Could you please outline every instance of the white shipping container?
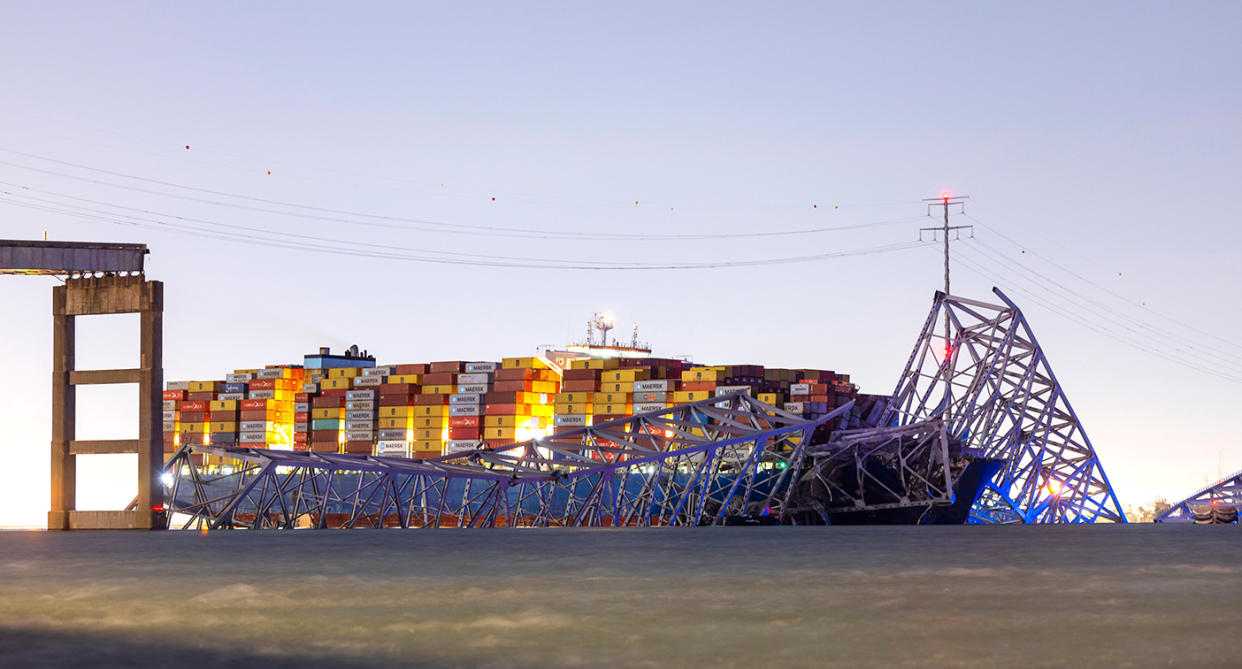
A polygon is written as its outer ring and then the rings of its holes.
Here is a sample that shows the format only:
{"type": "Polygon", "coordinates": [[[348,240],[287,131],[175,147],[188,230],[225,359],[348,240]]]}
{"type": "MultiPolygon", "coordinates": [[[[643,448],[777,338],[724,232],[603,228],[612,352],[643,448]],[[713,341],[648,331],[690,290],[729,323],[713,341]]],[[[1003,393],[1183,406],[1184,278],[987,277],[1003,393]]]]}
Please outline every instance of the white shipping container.
{"type": "Polygon", "coordinates": [[[168,382],[165,386],[167,390],[184,390],[188,391],[189,387],[189,381],[177,381],[173,382],[168,382]]]}
{"type": "Polygon", "coordinates": [[[276,390],[253,390],[249,392],[249,399],[275,399],[276,395],[276,390]]]}
{"type": "Polygon", "coordinates": [[[376,411],[372,410],[347,410],[345,413],[346,420],[374,420],[376,411]]]}
{"type": "Polygon", "coordinates": [[[346,441],[372,441],[376,438],[374,432],[369,430],[362,431],[346,431],[346,441]]]}
{"type": "Polygon", "coordinates": [[[450,407],[450,416],[476,416],[481,415],[481,406],[477,404],[470,405],[466,404],[459,404],[450,407]]]}
{"type": "Polygon", "coordinates": [[[255,378],[260,379],[274,379],[283,378],[283,370],[279,368],[269,368],[267,369],[258,370],[255,374],[255,378]]]}
{"type": "Polygon", "coordinates": [[[364,420],[346,420],[346,431],[353,431],[372,430],[376,427],[374,421],[364,420]]]}
{"type": "Polygon", "coordinates": [[[403,440],[381,440],[376,442],[376,454],[381,456],[390,457],[410,457],[410,444],[403,440]]]}
{"type": "Polygon", "coordinates": [[[656,402],[665,403],[669,398],[667,392],[635,392],[633,395],[633,402],[638,403],[652,403],[656,402]]]}
{"type": "Polygon", "coordinates": [[[380,429],[378,432],[379,439],[386,440],[404,440],[407,436],[407,430],[403,429],[380,429]]]}
{"type": "Polygon", "coordinates": [[[391,375],[394,372],[392,367],[384,366],[386,367],[363,368],[361,372],[361,377],[382,377],[391,375]]]}
{"type": "Polygon", "coordinates": [[[239,443],[256,444],[266,444],[266,432],[254,432],[252,433],[241,433],[239,436],[239,443]]]}
{"type": "Polygon", "coordinates": [[[363,377],[356,377],[354,380],[354,387],[358,388],[365,387],[376,387],[382,385],[385,377],[375,376],[365,376],[363,377]]]}
{"type": "Polygon", "coordinates": [[[554,426],[586,426],[588,417],[583,414],[559,414],[554,416],[554,426]]]}
{"type": "Polygon", "coordinates": [[[301,390],[304,393],[309,393],[313,394],[318,392],[318,384],[313,382],[303,383],[301,390]]]}
{"type": "Polygon", "coordinates": [[[454,405],[460,404],[471,405],[469,404],[478,405],[481,401],[481,395],[474,393],[460,393],[456,394],[450,395],[449,402],[454,405]]]}
{"type": "Polygon", "coordinates": [[[220,393],[217,397],[217,399],[222,400],[233,400],[240,401],[246,399],[245,393],[241,392],[234,393],[220,393]]]}
{"type": "Polygon", "coordinates": [[[456,380],[459,385],[464,384],[488,384],[491,380],[491,375],[487,373],[466,373],[458,375],[456,380]]]}
{"type": "Polygon", "coordinates": [[[458,386],[459,394],[468,393],[482,394],[489,391],[489,385],[486,383],[473,383],[471,384],[462,384],[458,386]]]}
{"type": "Polygon", "coordinates": [[[304,422],[294,423],[293,429],[294,433],[305,433],[309,431],[309,424],[304,422]]]}
{"type": "Polygon", "coordinates": [[[652,391],[667,392],[674,390],[675,386],[675,381],[671,380],[649,380],[645,381],[634,381],[634,392],[648,392],[652,391]]]}
{"type": "Polygon", "coordinates": [[[345,396],[347,400],[364,400],[375,399],[378,395],[378,391],[375,389],[366,389],[362,390],[355,390],[347,391],[345,396]]]}
{"type": "Polygon", "coordinates": [[[747,396],[751,395],[751,386],[718,386],[715,390],[715,396],[721,396],[737,392],[744,392],[747,396]]]}
{"type": "Polygon", "coordinates": [[[178,412],[174,410],[172,411],[162,411],[162,421],[176,421],[178,412]]]}
{"type": "Polygon", "coordinates": [[[654,412],[659,412],[663,411],[667,408],[665,402],[653,402],[651,403],[637,403],[633,405],[632,413],[635,415],[640,414],[654,412]]]}
{"type": "Polygon", "coordinates": [[[790,384],[790,395],[810,395],[810,384],[805,383],[790,384]]]}
{"type": "Polygon", "coordinates": [[[266,421],[242,421],[239,426],[241,432],[265,431],[268,425],[266,421]]]}
{"type": "Polygon", "coordinates": [[[783,409],[787,412],[794,414],[802,414],[804,411],[804,402],[788,402],[784,404],[783,409]]]}
{"type": "Polygon", "coordinates": [[[164,410],[175,410],[177,407],[177,400],[163,400],[162,405],[164,410]]]}
{"type": "Polygon", "coordinates": [[[175,431],[177,426],[175,421],[163,421],[163,432],[170,432],[175,431]]]}
{"type": "Polygon", "coordinates": [[[465,372],[470,373],[488,373],[495,372],[497,368],[497,363],[493,362],[473,362],[465,364],[465,372]]]}
{"type": "Polygon", "coordinates": [[[294,404],[294,412],[305,413],[311,411],[311,406],[309,402],[299,402],[294,404]]]}
{"type": "Polygon", "coordinates": [[[368,410],[376,408],[376,400],[346,400],[346,410],[368,410]]]}
{"type": "Polygon", "coordinates": [[[473,450],[477,447],[478,443],[476,440],[450,440],[445,442],[445,453],[453,452],[468,451],[473,450]]]}
{"type": "Polygon", "coordinates": [[[248,383],[254,376],[250,373],[234,373],[226,375],[226,383],[248,383]]]}

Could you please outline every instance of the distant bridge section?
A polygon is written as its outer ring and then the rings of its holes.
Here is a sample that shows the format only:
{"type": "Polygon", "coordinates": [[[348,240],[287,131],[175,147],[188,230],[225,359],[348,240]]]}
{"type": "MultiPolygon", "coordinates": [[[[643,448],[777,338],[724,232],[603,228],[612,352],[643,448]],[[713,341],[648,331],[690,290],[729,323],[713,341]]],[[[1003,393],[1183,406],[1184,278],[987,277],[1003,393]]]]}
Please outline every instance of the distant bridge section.
{"type": "Polygon", "coordinates": [[[88,276],[98,273],[119,274],[142,274],[144,270],[144,260],[149,251],[145,244],[14,240],[0,240],[0,274],[43,275],[69,276],[74,278],[88,276]]]}

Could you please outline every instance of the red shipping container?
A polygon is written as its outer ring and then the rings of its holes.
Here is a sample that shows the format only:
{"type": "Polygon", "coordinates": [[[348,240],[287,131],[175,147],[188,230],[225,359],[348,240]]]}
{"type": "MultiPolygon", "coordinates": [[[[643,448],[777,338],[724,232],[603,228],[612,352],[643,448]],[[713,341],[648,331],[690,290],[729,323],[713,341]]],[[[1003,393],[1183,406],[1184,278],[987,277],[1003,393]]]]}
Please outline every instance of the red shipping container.
{"type": "Polygon", "coordinates": [[[564,381],[579,380],[598,380],[600,377],[601,370],[589,369],[572,369],[564,371],[563,378],[564,381]]]}
{"type": "Polygon", "coordinates": [[[187,400],[208,402],[214,399],[216,394],[212,391],[203,391],[201,392],[195,392],[187,393],[186,398],[187,400]]]}
{"type": "Polygon", "coordinates": [[[519,400],[524,398],[519,398],[519,391],[495,391],[484,394],[483,401],[486,404],[512,404],[519,403],[519,400]]]}
{"type": "Polygon", "coordinates": [[[507,380],[505,381],[498,381],[493,384],[493,392],[529,392],[532,390],[534,381],[528,380],[507,380]]]}
{"type": "Polygon", "coordinates": [[[208,402],[204,401],[183,401],[178,405],[178,409],[183,412],[189,411],[192,412],[202,412],[208,410],[208,402]]]}
{"type": "Polygon", "coordinates": [[[182,424],[189,423],[193,423],[210,422],[210,412],[200,411],[182,411],[181,414],[180,420],[182,424]]]}
{"type": "Polygon", "coordinates": [[[326,442],[322,443],[316,442],[310,442],[308,450],[314,452],[324,452],[333,453],[338,452],[339,445],[335,442],[326,442]]]}
{"type": "Polygon", "coordinates": [[[414,396],[414,405],[443,405],[449,403],[449,396],[445,394],[428,394],[422,393],[414,396]]]}
{"type": "Polygon", "coordinates": [[[249,382],[248,389],[251,390],[272,390],[276,388],[275,379],[253,379],[249,382]]]}
{"type": "Polygon", "coordinates": [[[705,381],[699,381],[695,382],[681,382],[681,390],[686,391],[711,391],[716,389],[717,385],[715,382],[705,381]]]}
{"type": "Polygon", "coordinates": [[[428,370],[428,365],[423,363],[417,364],[401,364],[395,366],[395,374],[398,375],[417,374],[421,375],[426,373],[428,370]]]}
{"type": "Polygon", "coordinates": [[[464,361],[441,361],[430,363],[427,370],[428,373],[451,373],[453,374],[460,373],[464,367],[464,361]]]}
{"type": "Polygon", "coordinates": [[[345,406],[346,401],[343,395],[339,397],[319,397],[313,398],[311,404],[313,408],[336,408],[345,406]]]}
{"type": "Polygon", "coordinates": [[[320,392],[320,397],[335,397],[344,398],[349,391],[350,390],[344,389],[330,389],[328,390],[324,390],[320,392]]]}
{"type": "Polygon", "coordinates": [[[308,444],[304,442],[300,443],[295,441],[293,447],[293,451],[298,452],[305,452],[309,450],[308,444]]]}
{"type": "Polygon", "coordinates": [[[336,429],[311,430],[311,441],[331,441],[336,442],[339,438],[339,431],[336,429]]]}
{"type": "Polygon", "coordinates": [[[538,376],[537,372],[541,370],[529,369],[498,369],[494,374],[493,380],[496,382],[504,381],[525,380],[535,380],[538,376]]]}
{"type": "Polygon", "coordinates": [[[381,397],[388,395],[410,395],[417,394],[420,389],[420,384],[398,383],[385,383],[379,386],[379,393],[381,397]]]}
{"type": "Polygon", "coordinates": [[[378,406],[414,406],[414,395],[381,395],[378,402],[378,406]]]}
{"type": "Polygon", "coordinates": [[[242,411],[259,410],[264,410],[268,408],[268,402],[274,400],[260,399],[247,399],[240,401],[240,408],[242,411]]]}
{"type": "Polygon", "coordinates": [[[369,441],[347,441],[344,445],[344,453],[351,454],[371,454],[374,446],[373,442],[369,441]]]}
{"type": "Polygon", "coordinates": [[[480,416],[449,416],[449,424],[450,428],[467,427],[479,427],[480,423],[480,416]]]}
{"type": "Polygon", "coordinates": [[[429,373],[422,376],[422,385],[451,385],[455,383],[456,373],[440,372],[442,373],[429,373]]]}
{"type": "Polygon", "coordinates": [[[526,404],[494,404],[490,403],[485,405],[485,414],[489,416],[506,415],[528,415],[530,410],[530,405],[526,404]]]}
{"type": "Polygon", "coordinates": [[[295,402],[299,403],[310,402],[310,394],[300,392],[295,394],[294,399],[295,402]]]}
{"type": "Polygon", "coordinates": [[[597,379],[592,380],[575,380],[562,382],[562,392],[594,392],[599,390],[601,382],[597,379]]]}
{"type": "Polygon", "coordinates": [[[302,423],[306,422],[310,420],[308,412],[296,412],[293,419],[295,423],[302,423]]]}
{"type": "Polygon", "coordinates": [[[457,440],[458,439],[478,439],[481,432],[481,428],[476,426],[477,427],[449,427],[449,439],[457,440]]]}
{"type": "Polygon", "coordinates": [[[162,394],[163,400],[185,400],[186,390],[165,390],[162,394]]]}

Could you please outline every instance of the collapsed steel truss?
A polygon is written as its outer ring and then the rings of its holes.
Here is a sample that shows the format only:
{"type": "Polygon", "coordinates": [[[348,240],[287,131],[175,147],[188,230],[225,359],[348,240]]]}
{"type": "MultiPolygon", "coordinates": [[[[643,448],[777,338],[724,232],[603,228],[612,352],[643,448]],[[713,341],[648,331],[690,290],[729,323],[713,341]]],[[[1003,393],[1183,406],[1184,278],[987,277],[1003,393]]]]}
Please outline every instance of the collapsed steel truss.
{"type": "Polygon", "coordinates": [[[1236,508],[1242,508],[1242,471],[1237,471],[1215,483],[1204,487],[1184,499],[1172,504],[1168,509],[1159,514],[1154,518],[1154,522],[1190,522],[1194,520],[1194,507],[1207,507],[1219,505],[1232,506],[1236,508]]]}
{"type": "Polygon", "coordinates": [[[852,403],[813,421],[794,416],[740,392],[510,445],[477,448],[429,459],[347,455],[199,445],[183,447],[166,465],[172,483],[168,506],[171,526],[178,528],[404,527],[677,526],[722,524],[736,518],[788,517],[791,476],[798,473],[817,429],[848,413],[852,403]],[[194,463],[203,453],[235,463],[229,467],[204,468],[194,463]]]}
{"type": "Polygon", "coordinates": [[[970,523],[1022,523],[1125,522],[1124,513],[1084,430],[1023,315],[1003,293],[994,289],[1003,306],[938,293],[921,335],[894,392],[883,424],[908,425],[934,418],[944,419],[950,436],[963,441],[966,447],[1005,462],[972,509],[970,523]],[[947,341],[942,327],[946,317],[950,325],[947,341]]]}
{"type": "Polygon", "coordinates": [[[943,422],[937,419],[898,427],[840,430],[833,433],[826,444],[813,444],[808,448],[809,468],[801,481],[796,502],[807,506],[829,524],[829,512],[844,513],[881,510],[903,507],[930,507],[954,503],[954,480],[950,458],[949,441],[943,422]]]}

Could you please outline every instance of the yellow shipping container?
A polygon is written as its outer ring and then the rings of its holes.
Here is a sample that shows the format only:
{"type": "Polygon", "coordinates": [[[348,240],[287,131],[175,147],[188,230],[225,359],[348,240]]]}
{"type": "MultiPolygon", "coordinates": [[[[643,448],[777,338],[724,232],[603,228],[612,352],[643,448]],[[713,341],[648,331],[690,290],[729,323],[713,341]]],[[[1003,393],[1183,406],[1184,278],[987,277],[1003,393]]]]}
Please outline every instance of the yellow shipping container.
{"type": "Polygon", "coordinates": [[[209,431],[213,433],[229,433],[236,432],[238,428],[238,422],[228,421],[230,422],[213,422],[209,423],[209,431]]]}
{"type": "Polygon", "coordinates": [[[413,426],[413,417],[400,417],[398,418],[382,418],[378,419],[378,429],[411,429],[413,426]]]}
{"type": "Polygon", "coordinates": [[[456,385],[428,385],[423,387],[422,392],[425,394],[452,394],[456,393],[456,385]]]}
{"type": "Polygon", "coordinates": [[[559,415],[588,414],[592,412],[593,404],[580,404],[558,403],[554,405],[554,414],[559,415]]]}
{"type": "Polygon", "coordinates": [[[601,385],[600,390],[605,392],[622,393],[633,393],[634,382],[603,382],[601,385]]]}
{"type": "Polygon", "coordinates": [[[593,393],[585,392],[561,392],[555,394],[554,403],[583,403],[591,400],[593,393]]]}
{"type": "Polygon", "coordinates": [[[414,434],[416,440],[424,441],[429,440],[440,440],[445,436],[444,432],[444,428],[438,427],[434,428],[416,428],[414,434]]]}
{"type": "Polygon", "coordinates": [[[320,388],[322,390],[338,390],[342,389],[347,390],[352,388],[352,382],[351,378],[341,378],[326,378],[319,382],[320,388]]]}
{"type": "Polygon", "coordinates": [[[781,404],[780,398],[780,394],[776,393],[758,393],[757,399],[761,402],[775,407],[780,408],[781,404]]]}
{"type": "Polygon", "coordinates": [[[532,381],[532,392],[543,394],[553,394],[559,391],[560,384],[556,381],[551,380],[543,381],[537,381],[532,381]]]}
{"type": "Polygon", "coordinates": [[[431,428],[440,429],[448,425],[448,416],[440,415],[435,416],[422,416],[414,417],[414,428],[431,428]]]}
{"type": "Polygon", "coordinates": [[[548,365],[544,359],[539,357],[518,357],[514,358],[502,358],[502,368],[507,369],[547,369],[548,365]]]}
{"type": "Polygon", "coordinates": [[[189,383],[188,392],[216,392],[221,384],[219,381],[193,381],[189,383]]]}
{"type": "Polygon", "coordinates": [[[343,416],[345,409],[337,407],[335,408],[312,408],[311,414],[312,419],[324,419],[339,418],[343,416]]]}
{"type": "Polygon", "coordinates": [[[645,368],[629,368],[603,372],[600,379],[605,382],[630,382],[648,380],[650,376],[650,371],[645,368]]]}
{"type": "Polygon", "coordinates": [[[441,451],[443,442],[437,438],[438,439],[424,440],[417,440],[413,442],[413,451],[426,452],[433,451],[437,453],[441,451]]]}
{"type": "Polygon", "coordinates": [[[673,394],[673,400],[675,404],[679,404],[693,402],[709,398],[714,396],[714,392],[708,391],[675,391],[673,394]]]}
{"type": "Polygon", "coordinates": [[[421,375],[417,374],[405,374],[403,375],[392,375],[387,378],[387,383],[408,384],[421,384],[421,375]]]}
{"type": "Polygon", "coordinates": [[[340,368],[332,368],[328,369],[327,379],[352,378],[361,375],[361,368],[351,367],[344,367],[340,368]]]}
{"type": "Polygon", "coordinates": [[[378,408],[378,417],[383,418],[408,417],[414,416],[414,407],[406,406],[382,406],[378,408]]]}
{"type": "Polygon", "coordinates": [[[629,415],[632,411],[632,405],[628,404],[594,404],[593,415],[629,415]]]}
{"type": "Polygon", "coordinates": [[[586,369],[605,370],[614,370],[619,368],[620,360],[616,358],[595,358],[587,360],[586,369]]]}
{"type": "Polygon", "coordinates": [[[510,442],[516,439],[516,428],[512,427],[486,427],[484,430],[483,438],[489,440],[496,440],[510,442]]]}
{"type": "Polygon", "coordinates": [[[207,432],[208,430],[209,423],[203,422],[195,422],[191,423],[181,423],[180,428],[180,432],[184,434],[201,434],[207,432]]]}
{"type": "Polygon", "coordinates": [[[537,405],[531,405],[529,416],[551,417],[554,413],[554,409],[553,405],[543,404],[539,404],[537,405]]]}
{"type": "Polygon", "coordinates": [[[494,416],[484,416],[484,427],[516,427],[517,421],[518,420],[516,416],[506,415],[498,415],[494,416]]]}
{"type": "Polygon", "coordinates": [[[443,405],[416,405],[412,407],[413,415],[420,417],[439,416],[448,416],[450,411],[450,405],[445,404],[443,405]]]}
{"type": "Polygon", "coordinates": [[[681,380],[690,382],[701,381],[708,381],[717,382],[725,378],[725,367],[694,367],[690,369],[682,372],[681,380]]]}
{"type": "Polygon", "coordinates": [[[623,404],[632,402],[632,395],[627,393],[598,392],[593,394],[593,404],[623,404]]]}
{"type": "Polygon", "coordinates": [[[233,411],[238,409],[238,400],[212,400],[209,404],[209,411],[233,411]]]}

